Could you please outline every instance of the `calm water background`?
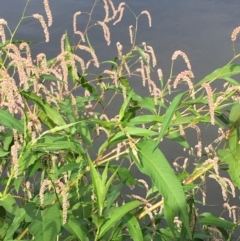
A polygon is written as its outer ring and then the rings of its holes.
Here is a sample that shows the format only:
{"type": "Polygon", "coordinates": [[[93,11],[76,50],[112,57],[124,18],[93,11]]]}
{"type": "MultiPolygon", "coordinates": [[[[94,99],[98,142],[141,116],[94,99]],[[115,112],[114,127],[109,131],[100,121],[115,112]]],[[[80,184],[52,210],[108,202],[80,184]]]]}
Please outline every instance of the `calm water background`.
{"type": "MultiPolygon", "coordinates": [[[[151,14],[152,18],[152,28],[148,28],[148,22],[146,16],[142,16],[139,21],[138,44],[144,41],[149,45],[154,47],[158,62],[158,66],[162,69],[165,76],[169,75],[172,54],[175,50],[179,50],[185,51],[190,59],[196,82],[215,69],[222,66],[228,62],[233,55],[232,46],[230,37],[233,29],[240,25],[240,0],[234,0],[223,1],[217,0],[127,0],[125,1],[136,14],[144,10],[148,10],[151,14]]],[[[91,0],[50,0],[50,4],[53,14],[53,25],[50,29],[50,43],[35,44],[34,53],[45,52],[49,58],[54,56],[60,52],[60,38],[67,30],[71,39],[72,33],[72,16],[77,11],[90,11],[93,1],[91,0]]],[[[94,28],[89,34],[92,43],[101,59],[105,60],[112,59],[116,54],[115,42],[120,41],[126,49],[129,45],[128,26],[134,23],[134,18],[129,11],[125,11],[124,16],[124,20],[111,31],[112,43],[108,49],[103,37],[102,30],[94,28]]],[[[1,0],[0,9],[0,18],[6,19],[11,29],[15,27],[20,18],[25,4],[25,0],[1,0]]],[[[19,29],[16,35],[17,39],[44,41],[44,36],[41,28],[37,20],[29,19],[25,19],[19,29]]],[[[215,183],[210,181],[208,185],[207,199],[208,209],[218,214],[219,210],[210,204],[220,204],[221,206],[222,201],[220,188],[215,183]]],[[[182,148],[178,146],[173,147],[170,142],[163,145],[163,151],[169,161],[172,161],[178,156],[182,155],[182,148]]],[[[41,0],[31,0],[27,11],[27,15],[38,13],[44,14],[43,5],[41,0]]],[[[205,147],[216,135],[216,131],[208,128],[203,138],[205,147]]],[[[100,20],[104,15],[102,8],[98,7],[94,13],[93,20],[100,20]]],[[[83,29],[87,20],[87,15],[79,17],[78,22],[78,29],[83,29]]],[[[175,70],[175,74],[182,70],[181,60],[175,70]]],[[[141,83],[133,83],[133,87],[141,91],[141,83]]],[[[239,205],[239,198],[237,197],[234,203],[239,205]]],[[[237,44],[237,48],[240,52],[240,44],[237,44]]],[[[116,0],[116,4],[121,1],[116,0]]],[[[240,43],[240,35],[238,42],[240,43]]]]}

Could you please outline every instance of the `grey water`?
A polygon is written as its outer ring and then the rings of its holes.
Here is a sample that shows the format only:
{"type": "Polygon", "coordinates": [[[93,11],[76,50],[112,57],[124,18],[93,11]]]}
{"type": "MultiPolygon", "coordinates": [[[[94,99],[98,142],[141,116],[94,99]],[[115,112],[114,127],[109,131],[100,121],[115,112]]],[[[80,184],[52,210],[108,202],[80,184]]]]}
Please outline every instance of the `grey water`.
{"type": "MultiPolygon", "coordinates": [[[[153,46],[157,57],[158,65],[161,68],[166,79],[169,74],[171,63],[171,56],[175,50],[181,50],[185,52],[190,59],[196,82],[215,69],[226,64],[233,56],[231,37],[232,30],[236,27],[240,25],[240,4],[239,0],[222,1],[217,0],[124,0],[137,15],[144,10],[148,10],[152,17],[152,27],[148,28],[148,22],[146,16],[142,16],[139,20],[138,44],[145,42],[149,45],[153,46]]],[[[56,56],[60,50],[60,37],[67,31],[70,38],[73,36],[72,25],[72,16],[77,11],[84,11],[88,12],[91,8],[94,0],[63,0],[59,1],[49,0],[53,15],[53,25],[50,29],[50,43],[44,43],[44,36],[41,28],[38,22],[28,18],[24,19],[16,34],[16,39],[43,41],[33,47],[36,54],[42,52],[46,53],[49,58],[56,56]]],[[[129,47],[128,26],[134,23],[134,18],[129,11],[125,11],[122,22],[111,30],[111,45],[107,47],[102,31],[90,31],[90,38],[101,59],[107,60],[112,59],[116,54],[115,42],[120,41],[124,46],[129,47]]],[[[8,21],[10,29],[14,29],[20,19],[26,0],[0,0],[0,17],[8,21]]],[[[220,188],[214,181],[207,182],[207,203],[206,210],[219,214],[219,208],[211,205],[217,204],[222,205],[222,200],[220,188]]],[[[162,145],[163,151],[168,160],[171,162],[177,157],[183,155],[182,147],[176,146],[172,147],[172,142],[168,142],[162,145]]],[[[41,0],[31,0],[28,8],[26,14],[30,16],[34,13],[44,14],[43,4],[41,0]]],[[[203,146],[207,146],[216,136],[216,129],[204,127],[205,133],[203,137],[203,146]]],[[[79,18],[78,27],[83,29],[87,22],[87,14],[83,17],[79,18]]],[[[103,14],[102,9],[98,8],[93,15],[93,20],[98,20],[103,14]]],[[[140,92],[142,87],[140,83],[136,83],[132,85],[140,92]]],[[[237,50],[240,51],[240,35],[236,45],[237,50]]],[[[180,65],[176,64],[176,74],[182,70],[180,65]]],[[[234,203],[239,206],[239,199],[237,195],[234,203]]],[[[195,137],[189,137],[191,141],[196,142],[195,137]]],[[[118,0],[113,0],[115,5],[121,2],[118,0]]]]}

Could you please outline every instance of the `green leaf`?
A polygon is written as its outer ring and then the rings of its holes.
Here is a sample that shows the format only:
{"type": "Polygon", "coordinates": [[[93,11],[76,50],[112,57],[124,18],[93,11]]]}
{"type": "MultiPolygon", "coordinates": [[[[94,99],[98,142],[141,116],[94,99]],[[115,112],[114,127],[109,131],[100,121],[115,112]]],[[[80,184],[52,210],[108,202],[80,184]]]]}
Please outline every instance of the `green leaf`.
{"type": "Polygon", "coordinates": [[[174,236],[175,236],[175,232],[174,223],[173,221],[175,217],[175,213],[173,209],[169,206],[167,202],[164,199],[164,216],[166,220],[168,225],[174,236]]]}
{"type": "Polygon", "coordinates": [[[221,113],[215,112],[215,116],[222,121],[225,125],[229,125],[229,118],[223,113],[221,113]]]}
{"type": "Polygon", "coordinates": [[[141,202],[136,200],[131,202],[130,202],[117,208],[108,214],[107,220],[100,228],[98,238],[99,239],[111,228],[116,224],[116,222],[120,220],[124,215],[140,205],[141,203],[141,202]]]}
{"type": "Polygon", "coordinates": [[[42,220],[41,215],[39,208],[36,203],[32,202],[27,202],[29,203],[26,203],[23,207],[25,211],[25,221],[30,223],[30,222],[37,220],[41,221],[42,220]]]}
{"type": "Polygon", "coordinates": [[[35,237],[35,240],[44,241],[56,240],[57,237],[61,229],[61,224],[62,220],[57,204],[55,204],[45,209],[40,211],[42,220],[36,220],[30,224],[29,228],[29,232],[35,237]]]}
{"type": "Polygon", "coordinates": [[[127,228],[131,238],[132,238],[133,241],[142,241],[144,240],[141,228],[138,221],[135,216],[130,213],[127,213],[127,214],[123,216],[122,221],[123,219],[123,223],[127,228]]]}
{"type": "Polygon", "coordinates": [[[220,149],[218,152],[218,156],[221,161],[227,163],[228,165],[228,172],[235,186],[238,186],[236,187],[240,188],[240,147],[239,145],[235,153],[232,153],[231,150],[227,149],[220,149]]]}
{"type": "Polygon", "coordinates": [[[71,140],[64,136],[44,136],[35,143],[28,147],[30,150],[38,152],[40,151],[43,152],[50,151],[67,150],[71,150],[76,153],[84,153],[84,150],[80,143],[73,140],[71,140]]]}
{"type": "Polygon", "coordinates": [[[175,126],[184,125],[182,124],[187,124],[191,123],[195,118],[196,120],[196,116],[188,116],[184,117],[179,117],[172,121],[172,125],[175,126]]]}
{"type": "Polygon", "coordinates": [[[153,122],[162,123],[163,119],[163,117],[162,116],[154,115],[139,115],[141,116],[137,116],[133,118],[129,121],[129,123],[138,124],[142,124],[149,123],[153,122]]]}
{"type": "Polygon", "coordinates": [[[239,139],[238,136],[239,138],[238,130],[239,129],[235,128],[234,129],[231,133],[229,139],[229,146],[231,151],[234,152],[235,152],[239,144],[238,143],[239,139]]]}
{"type": "Polygon", "coordinates": [[[58,172],[60,173],[58,174],[64,173],[62,172],[73,171],[74,169],[78,169],[79,167],[79,163],[77,163],[73,162],[75,163],[70,163],[63,165],[60,167],[58,172]]]}
{"type": "Polygon", "coordinates": [[[102,174],[102,177],[99,173],[94,166],[90,160],[89,161],[90,170],[92,177],[93,184],[94,186],[94,190],[96,194],[99,211],[99,215],[101,216],[103,211],[104,203],[107,192],[109,188],[112,183],[113,179],[117,173],[118,169],[116,170],[115,171],[109,179],[108,178],[108,164],[106,165],[102,174]]]}
{"type": "Polygon", "coordinates": [[[74,215],[70,215],[68,218],[67,223],[63,226],[68,232],[72,234],[81,241],[88,241],[89,239],[87,237],[85,232],[81,229],[81,225],[80,224],[73,216],[74,215]]]}
{"type": "Polygon", "coordinates": [[[105,198],[109,188],[112,183],[114,178],[116,175],[118,171],[118,167],[116,170],[111,176],[107,181],[107,179],[108,177],[108,166],[107,164],[102,175],[102,180],[105,187],[104,200],[105,198]],[[106,184],[106,180],[107,182],[106,184]]]}
{"type": "Polygon", "coordinates": [[[189,101],[189,99],[185,101],[184,99],[180,104],[180,107],[185,106],[191,106],[197,104],[208,104],[208,100],[207,99],[203,99],[204,95],[204,93],[203,93],[196,99],[190,99],[189,101]]]}
{"type": "Polygon", "coordinates": [[[175,113],[175,111],[179,104],[181,99],[185,93],[180,93],[175,97],[170,105],[167,109],[166,114],[164,116],[163,121],[159,135],[156,145],[156,148],[162,139],[164,135],[168,129],[171,123],[173,117],[175,113]]]}
{"type": "Polygon", "coordinates": [[[45,154],[43,153],[36,153],[31,150],[27,151],[25,151],[23,155],[21,155],[18,161],[19,161],[19,166],[18,173],[19,175],[23,173],[28,167],[34,163],[34,162],[39,161],[39,158],[43,155],[45,154]]]}
{"type": "Polygon", "coordinates": [[[65,34],[65,51],[69,53],[73,54],[73,52],[70,44],[69,41],[67,32],[65,32],[66,36],[65,34]]]}
{"type": "Polygon", "coordinates": [[[81,136],[81,137],[86,144],[91,145],[92,141],[91,142],[91,137],[90,133],[89,128],[86,121],[81,121],[76,127],[79,132],[81,136]]]}
{"type": "Polygon", "coordinates": [[[0,124],[6,127],[13,129],[15,129],[22,133],[24,132],[24,127],[21,121],[16,119],[10,112],[6,110],[0,109],[0,124]]]}
{"type": "MultiPolygon", "coordinates": [[[[41,80],[47,80],[58,81],[62,81],[55,76],[50,74],[43,74],[40,76],[41,80]]],[[[51,61],[55,60],[53,58],[52,60],[48,61],[50,60],[47,61],[49,65],[53,63],[51,61]]]]}
{"type": "Polygon", "coordinates": [[[14,215],[16,216],[14,217],[12,222],[8,230],[7,231],[6,235],[4,239],[5,240],[7,240],[12,239],[15,232],[19,227],[22,221],[24,220],[25,216],[25,211],[22,207],[22,209],[19,209],[18,215],[14,215]]]}
{"type": "Polygon", "coordinates": [[[60,131],[68,129],[69,131],[69,127],[72,127],[84,121],[77,121],[79,122],[71,123],[59,126],[56,126],[51,129],[48,130],[43,133],[42,133],[40,137],[41,137],[49,133],[51,133],[51,134],[60,132],[60,131]]]}
{"type": "Polygon", "coordinates": [[[144,52],[140,47],[136,46],[136,48],[138,52],[142,58],[145,63],[145,64],[149,66],[149,63],[145,56],[145,53],[144,52]]]}
{"type": "Polygon", "coordinates": [[[210,239],[214,238],[212,234],[210,234],[205,231],[203,233],[202,229],[201,231],[197,231],[197,229],[194,233],[193,241],[199,241],[212,240],[210,239]]]}
{"type": "Polygon", "coordinates": [[[0,149],[0,158],[3,157],[7,156],[10,152],[4,151],[0,149]]]}
{"type": "Polygon", "coordinates": [[[15,216],[20,215],[21,212],[17,204],[15,199],[9,194],[6,195],[6,196],[0,199],[0,206],[4,207],[5,210],[11,214],[15,216]]]}
{"type": "MultiPolygon", "coordinates": [[[[21,241],[32,241],[32,239],[21,239],[21,241]]],[[[16,241],[16,239],[9,239],[6,241],[16,241]]]]}
{"type": "Polygon", "coordinates": [[[222,236],[226,239],[224,240],[228,240],[229,236],[229,235],[226,229],[225,229],[221,227],[217,227],[217,229],[221,232],[222,236]]]}
{"type": "Polygon", "coordinates": [[[31,100],[46,114],[53,123],[59,126],[65,126],[66,124],[64,120],[57,110],[56,109],[51,107],[44,99],[42,99],[35,94],[35,93],[28,91],[23,91],[22,89],[21,94],[25,99],[31,100]]]}
{"type": "Polygon", "coordinates": [[[92,118],[91,117],[90,121],[96,124],[98,124],[102,126],[107,129],[108,129],[116,125],[116,123],[112,121],[106,121],[98,119],[92,118]]]}
{"type": "Polygon", "coordinates": [[[39,168],[41,168],[42,163],[40,162],[36,162],[32,164],[32,166],[31,164],[27,170],[27,174],[29,178],[32,177],[33,177],[33,175],[37,172],[39,168]]]}
{"type": "Polygon", "coordinates": [[[115,205],[116,200],[121,194],[122,189],[123,185],[121,182],[120,184],[116,185],[111,185],[111,187],[110,187],[108,192],[106,196],[106,211],[107,211],[113,206],[111,205],[115,205]]]}
{"type": "Polygon", "coordinates": [[[235,103],[232,107],[229,115],[230,124],[233,125],[236,121],[240,120],[240,113],[239,108],[240,110],[240,105],[239,103],[235,103]]]}
{"type": "Polygon", "coordinates": [[[159,193],[159,191],[156,186],[152,186],[147,193],[146,197],[148,198],[149,196],[155,193],[159,193]]]}
{"type": "Polygon", "coordinates": [[[122,166],[118,166],[114,167],[112,164],[111,167],[113,167],[117,169],[118,169],[118,173],[117,173],[120,180],[120,181],[126,185],[137,185],[138,182],[136,180],[132,175],[131,171],[126,168],[122,166]]]}
{"type": "Polygon", "coordinates": [[[120,109],[119,116],[119,122],[123,119],[126,109],[131,99],[133,91],[132,93],[131,91],[127,98],[124,102],[120,109]]]}
{"type": "Polygon", "coordinates": [[[11,132],[6,132],[6,136],[4,132],[4,136],[3,149],[5,151],[9,151],[10,149],[10,147],[13,141],[13,134],[11,129],[11,132]]]}
{"type": "Polygon", "coordinates": [[[103,61],[102,64],[107,63],[111,64],[112,65],[112,69],[114,65],[117,69],[118,68],[118,64],[114,61],[103,61]]]}
{"type": "Polygon", "coordinates": [[[106,218],[102,216],[98,216],[93,213],[92,212],[91,218],[92,216],[92,221],[96,226],[98,230],[102,224],[107,220],[104,219],[106,218]]]}
{"type": "Polygon", "coordinates": [[[224,77],[222,78],[231,84],[235,86],[239,86],[240,85],[239,82],[229,77],[224,77]]]}
{"type": "Polygon", "coordinates": [[[200,216],[197,222],[198,224],[209,225],[216,227],[221,227],[229,230],[233,229],[236,225],[235,223],[228,221],[222,218],[219,218],[210,213],[209,213],[206,212],[199,215],[200,216]]]}
{"type": "Polygon", "coordinates": [[[153,98],[148,97],[144,98],[144,99],[139,102],[141,103],[139,103],[142,108],[145,109],[146,109],[152,112],[153,113],[157,112],[156,111],[154,100],[153,98]]]}
{"type": "Polygon", "coordinates": [[[42,124],[46,125],[49,129],[51,129],[55,127],[56,125],[48,116],[45,112],[40,109],[37,111],[37,116],[42,124]]]}
{"type": "Polygon", "coordinates": [[[76,81],[80,83],[82,87],[86,89],[96,97],[98,97],[96,98],[100,100],[99,101],[102,105],[102,102],[98,93],[95,87],[94,86],[94,85],[89,84],[89,83],[84,77],[84,76],[78,73],[78,75],[79,79],[76,81]]]}
{"type": "MultiPolygon", "coordinates": [[[[199,86],[203,84],[204,83],[208,82],[208,83],[214,80],[219,79],[225,79],[232,76],[240,73],[240,65],[238,64],[227,64],[226,66],[219,68],[214,71],[205,77],[199,82],[198,82],[197,86],[199,86]]],[[[239,87],[239,82],[238,85],[239,87]]]]}
{"type": "Polygon", "coordinates": [[[183,224],[186,228],[189,236],[191,237],[191,232],[189,226],[189,220],[185,195],[181,184],[162,152],[158,148],[154,148],[156,147],[155,141],[151,140],[146,140],[136,144],[139,152],[139,157],[141,161],[139,164],[137,160],[135,161],[140,171],[150,177],[153,183],[164,198],[164,200],[171,209],[180,214],[183,224]]]}
{"type": "Polygon", "coordinates": [[[167,138],[174,141],[175,142],[179,143],[179,144],[188,149],[189,147],[190,149],[190,145],[189,144],[182,135],[178,132],[174,132],[172,133],[167,135],[166,138],[167,138]]]}
{"type": "Polygon", "coordinates": [[[93,164],[91,160],[89,158],[88,162],[89,162],[91,176],[93,184],[94,190],[97,200],[98,211],[100,216],[102,215],[102,213],[104,205],[104,186],[102,181],[101,176],[97,171],[93,164]]]}
{"type": "MultiPolygon", "coordinates": [[[[74,110],[72,105],[72,101],[71,98],[64,97],[66,98],[58,103],[58,104],[60,108],[61,113],[63,113],[64,117],[68,119],[69,121],[67,122],[72,123],[73,123],[77,121],[77,120],[74,114],[74,110]]],[[[84,106],[83,102],[81,106],[77,103],[76,105],[77,107],[77,111],[83,107],[84,107],[84,106]]]]}
{"type": "Polygon", "coordinates": [[[21,186],[22,182],[24,179],[24,177],[19,177],[15,179],[14,180],[14,185],[16,192],[19,192],[19,190],[21,186]]]}
{"type": "Polygon", "coordinates": [[[86,32],[85,36],[89,47],[93,52],[94,54],[95,52],[95,51],[90,42],[87,32],[86,32]]]}
{"type": "Polygon", "coordinates": [[[127,127],[123,129],[129,134],[135,136],[142,136],[147,137],[151,136],[158,135],[158,132],[157,132],[143,128],[137,127],[127,127]]]}
{"type": "Polygon", "coordinates": [[[125,90],[129,90],[127,91],[131,90],[131,87],[128,79],[124,77],[119,77],[119,79],[118,79],[122,86],[123,86],[127,89],[125,90]]]}
{"type": "MultiPolygon", "coordinates": [[[[158,132],[157,132],[150,130],[138,127],[127,127],[123,129],[130,135],[142,137],[150,137],[158,135],[158,132]]],[[[109,145],[114,144],[116,140],[120,140],[122,141],[126,139],[127,139],[125,132],[119,131],[114,135],[112,136],[108,142],[109,145]]]]}

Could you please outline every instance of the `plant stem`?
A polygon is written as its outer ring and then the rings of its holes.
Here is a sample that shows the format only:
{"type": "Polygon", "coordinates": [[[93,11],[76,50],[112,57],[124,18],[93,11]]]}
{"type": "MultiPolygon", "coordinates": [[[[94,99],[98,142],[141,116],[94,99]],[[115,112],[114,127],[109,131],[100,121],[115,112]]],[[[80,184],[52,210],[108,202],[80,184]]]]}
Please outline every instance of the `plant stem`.
{"type": "Polygon", "coordinates": [[[6,186],[3,193],[3,197],[5,197],[6,196],[11,182],[14,175],[14,169],[12,166],[11,171],[11,173],[9,177],[8,178],[6,186]]]}

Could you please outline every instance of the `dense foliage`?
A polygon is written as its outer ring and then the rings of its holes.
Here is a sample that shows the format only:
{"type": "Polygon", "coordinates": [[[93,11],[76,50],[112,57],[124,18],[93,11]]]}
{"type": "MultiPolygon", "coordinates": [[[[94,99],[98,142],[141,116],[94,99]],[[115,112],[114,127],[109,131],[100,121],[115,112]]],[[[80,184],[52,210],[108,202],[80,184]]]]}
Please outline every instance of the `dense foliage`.
{"type": "MultiPolygon", "coordinates": [[[[44,52],[32,57],[30,41],[20,41],[14,38],[19,25],[26,18],[25,11],[31,0],[27,0],[22,18],[14,31],[9,30],[6,20],[0,18],[0,144],[1,182],[0,205],[0,240],[35,240],[39,241],[68,240],[116,240],[132,240],[136,241],[151,240],[231,240],[239,226],[238,214],[239,207],[230,205],[230,197],[236,197],[235,190],[240,188],[239,103],[239,83],[236,79],[240,72],[240,65],[237,61],[239,56],[235,52],[232,60],[224,66],[214,71],[201,80],[195,80],[187,54],[179,50],[173,54],[170,77],[163,76],[161,69],[157,69],[157,62],[153,48],[145,43],[137,44],[138,18],[145,14],[151,27],[151,16],[146,10],[137,15],[124,3],[116,4],[109,0],[94,1],[85,30],[79,30],[77,26],[77,18],[82,12],[77,12],[73,17],[73,30],[79,42],[73,46],[66,32],[61,39],[61,53],[53,59],[48,60],[44,52]],[[88,35],[89,29],[100,28],[109,46],[111,39],[109,26],[121,21],[122,13],[128,9],[136,18],[135,26],[129,26],[131,47],[128,52],[120,42],[116,43],[117,54],[113,59],[100,62],[88,35]],[[223,212],[216,216],[209,212],[201,213],[201,206],[205,205],[206,193],[205,181],[207,177],[215,179],[222,189],[224,207],[223,212]],[[178,158],[172,163],[165,156],[160,144],[169,139],[174,146],[179,145],[190,152],[178,158]],[[209,146],[202,146],[201,135],[208,125],[215,125],[218,136],[209,146]],[[177,58],[182,58],[186,63],[186,69],[176,75],[174,71],[174,63],[177,58]],[[105,19],[93,22],[92,17],[95,8],[100,5],[105,13],[105,19]],[[147,94],[142,97],[133,87],[133,80],[138,79],[147,94]],[[196,143],[190,143],[185,135],[188,129],[197,133],[196,143]],[[223,90],[212,89],[213,82],[222,80],[223,90]],[[229,216],[223,216],[227,212],[229,216]]],[[[48,0],[43,0],[47,22],[42,15],[33,14],[33,21],[39,20],[43,28],[46,40],[49,41],[49,28],[53,22],[48,0]]],[[[232,35],[233,46],[240,29],[236,28],[232,35]]]]}

